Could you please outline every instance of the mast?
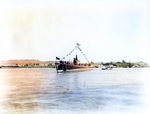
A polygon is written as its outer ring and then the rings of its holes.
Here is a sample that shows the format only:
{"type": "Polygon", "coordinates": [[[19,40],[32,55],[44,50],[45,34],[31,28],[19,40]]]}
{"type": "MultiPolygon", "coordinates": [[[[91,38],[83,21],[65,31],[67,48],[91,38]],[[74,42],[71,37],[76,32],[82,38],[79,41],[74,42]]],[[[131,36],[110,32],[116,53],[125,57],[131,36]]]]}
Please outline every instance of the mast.
{"type": "Polygon", "coordinates": [[[77,59],[77,45],[76,47],[76,61],[77,59]]]}
{"type": "Polygon", "coordinates": [[[80,44],[76,43],[76,60],[78,60],[77,53],[77,48],[78,48],[80,44]]]}
{"type": "Polygon", "coordinates": [[[86,56],[80,48],[79,46],[82,46],[78,43],[76,43],[76,45],[74,49],[68,54],[64,57],[61,59],[66,59],[64,58],[70,55],[71,55],[72,52],[76,50],[75,57],[75,58],[73,59],[78,60],[77,53],[77,49],[79,49],[79,50],[87,61],[89,62],[87,58],[86,57],[86,56]]]}
{"type": "Polygon", "coordinates": [[[78,60],[77,54],[76,56],[76,60],[78,60]]]}

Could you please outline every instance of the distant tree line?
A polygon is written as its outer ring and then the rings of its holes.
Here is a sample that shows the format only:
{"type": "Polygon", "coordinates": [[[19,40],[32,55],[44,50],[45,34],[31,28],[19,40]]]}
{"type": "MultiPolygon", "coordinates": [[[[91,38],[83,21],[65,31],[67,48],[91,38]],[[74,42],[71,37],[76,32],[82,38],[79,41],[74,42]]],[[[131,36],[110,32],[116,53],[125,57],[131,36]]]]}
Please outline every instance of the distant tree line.
{"type": "Polygon", "coordinates": [[[123,60],[121,61],[123,62],[117,61],[119,62],[107,62],[105,63],[101,62],[101,64],[105,66],[112,65],[116,67],[130,68],[135,64],[133,63],[127,62],[123,60]]]}
{"type": "Polygon", "coordinates": [[[41,65],[38,63],[34,64],[27,64],[19,66],[21,68],[55,68],[55,65],[52,65],[51,63],[47,65],[41,65]]]}

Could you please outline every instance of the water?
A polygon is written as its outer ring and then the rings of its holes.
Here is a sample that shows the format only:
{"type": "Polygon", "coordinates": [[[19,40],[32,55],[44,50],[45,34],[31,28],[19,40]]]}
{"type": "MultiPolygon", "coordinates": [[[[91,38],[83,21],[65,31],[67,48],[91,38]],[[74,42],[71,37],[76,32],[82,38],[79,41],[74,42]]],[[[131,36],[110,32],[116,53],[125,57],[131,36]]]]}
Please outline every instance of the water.
{"type": "Polygon", "coordinates": [[[99,114],[125,114],[132,113],[141,114],[141,113],[145,114],[149,114],[149,107],[150,99],[149,97],[150,93],[149,84],[150,68],[132,68],[134,69],[126,68],[118,68],[111,70],[102,70],[99,68],[91,70],[93,71],[76,72],[56,73],[56,69],[47,68],[39,69],[41,68],[26,69],[22,68],[14,69],[0,69],[0,114],[84,114],[94,114],[92,113],[99,114]]]}

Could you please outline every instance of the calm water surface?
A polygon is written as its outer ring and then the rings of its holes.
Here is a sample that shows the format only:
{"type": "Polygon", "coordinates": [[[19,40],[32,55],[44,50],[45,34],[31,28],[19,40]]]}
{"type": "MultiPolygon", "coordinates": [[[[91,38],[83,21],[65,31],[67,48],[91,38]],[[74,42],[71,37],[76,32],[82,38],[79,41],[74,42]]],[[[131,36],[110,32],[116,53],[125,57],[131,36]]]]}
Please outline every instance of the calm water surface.
{"type": "Polygon", "coordinates": [[[92,70],[92,71],[76,72],[56,73],[56,69],[46,68],[41,69],[35,68],[27,69],[23,69],[0,69],[0,114],[83,114],[81,113],[88,114],[119,114],[123,113],[126,114],[130,113],[132,114],[136,113],[141,114],[149,114],[150,92],[149,86],[150,78],[150,68],[132,68],[134,69],[126,68],[118,68],[111,70],[102,70],[99,68],[92,70]]]}

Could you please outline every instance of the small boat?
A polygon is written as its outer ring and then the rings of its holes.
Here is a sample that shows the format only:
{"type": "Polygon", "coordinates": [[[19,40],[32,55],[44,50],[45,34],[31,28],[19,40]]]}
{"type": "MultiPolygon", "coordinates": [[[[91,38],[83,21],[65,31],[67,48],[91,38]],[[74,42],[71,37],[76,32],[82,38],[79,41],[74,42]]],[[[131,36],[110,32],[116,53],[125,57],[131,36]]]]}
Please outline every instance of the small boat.
{"type": "MultiPolygon", "coordinates": [[[[77,53],[76,54],[76,57],[72,60],[74,61],[65,61],[59,59],[61,58],[57,57],[56,58],[56,62],[55,62],[57,73],[59,70],[66,71],[81,71],[92,70],[93,68],[91,65],[92,63],[88,61],[86,57],[85,57],[85,53],[84,55],[83,53],[79,46],[81,45],[77,43],[74,49],[68,54],[66,56],[70,55],[75,49],[76,51],[76,53],[78,48],[82,53],[83,55],[84,56],[88,62],[86,63],[80,63],[79,59],[78,61],[77,53]]],[[[63,60],[65,58],[64,56],[63,60]]]]}
{"type": "Polygon", "coordinates": [[[103,65],[102,70],[112,70],[114,68],[111,66],[104,66],[103,65]]]}

